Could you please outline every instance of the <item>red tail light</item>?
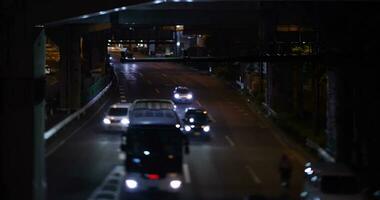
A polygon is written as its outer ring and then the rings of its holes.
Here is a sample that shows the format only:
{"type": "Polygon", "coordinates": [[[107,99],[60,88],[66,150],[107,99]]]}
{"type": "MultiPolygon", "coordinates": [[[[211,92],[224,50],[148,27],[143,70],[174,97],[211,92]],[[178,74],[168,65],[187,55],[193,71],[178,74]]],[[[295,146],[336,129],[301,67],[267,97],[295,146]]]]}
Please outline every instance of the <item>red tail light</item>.
{"type": "Polygon", "coordinates": [[[146,175],[148,179],[152,180],[156,180],[160,178],[158,174],[148,174],[146,175]]]}

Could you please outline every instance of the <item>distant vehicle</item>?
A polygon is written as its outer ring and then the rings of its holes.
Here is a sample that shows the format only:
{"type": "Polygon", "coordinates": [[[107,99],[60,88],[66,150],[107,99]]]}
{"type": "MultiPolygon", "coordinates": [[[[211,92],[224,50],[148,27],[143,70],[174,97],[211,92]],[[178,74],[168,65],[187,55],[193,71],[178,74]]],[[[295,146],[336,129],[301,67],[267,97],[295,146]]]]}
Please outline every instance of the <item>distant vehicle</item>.
{"type": "Polygon", "coordinates": [[[193,95],[191,91],[186,87],[182,86],[178,86],[174,89],[173,93],[173,97],[172,97],[174,102],[179,103],[191,103],[193,100],[193,95]]]}
{"type": "Polygon", "coordinates": [[[135,109],[166,109],[175,110],[176,108],[176,106],[173,101],[166,99],[138,99],[134,101],[132,106],[134,110],[135,109]]]}
{"type": "Polygon", "coordinates": [[[135,58],[133,54],[134,53],[128,52],[121,52],[120,62],[122,62],[122,63],[128,60],[135,60],[135,58]]]}
{"type": "Polygon", "coordinates": [[[113,105],[108,109],[107,113],[103,119],[103,126],[105,130],[110,131],[123,131],[127,130],[128,127],[130,122],[129,119],[129,109],[131,104],[129,103],[118,103],[113,105]]]}
{"type": "Polygon", "coordinates": [[[213,121],[209,118],[208,113],[205,109],[197,108],[187,108],[185,112],[183,121],[184,127],[184,132],[189,135],[191,134],[192,136],[201,137],[207,139],[211,139],[210,131],[211,131],[210,123],[213,121]]]}
{"type": "Polygon", "coordinates": [[[180,129],[180,121],[175,111],[171,109],[163,109],[135,108],[131,110],[130,117],[131,122],[129,128],[122,136],[122,141],[121,148],[126,154],[125,166],[126,172],[125,184],[127,192],[141,192],[153,188],[167,192],[177,192],[183,187],[184,178],[182,173],[183,155],[189,153],[187,138],[180,129]]]}
{"type": "Polygon", "coordinates": [[[304,191],[300,195],[302,200],[314,200],[318,199],[323,200],[361,200],[365,198],[359,184],[358,178],[355,175],[348,167],[342,164],[332,163],[317,163],[315,164],[307,163],[304,170],[306,179],[304,186],[304,191]]]}

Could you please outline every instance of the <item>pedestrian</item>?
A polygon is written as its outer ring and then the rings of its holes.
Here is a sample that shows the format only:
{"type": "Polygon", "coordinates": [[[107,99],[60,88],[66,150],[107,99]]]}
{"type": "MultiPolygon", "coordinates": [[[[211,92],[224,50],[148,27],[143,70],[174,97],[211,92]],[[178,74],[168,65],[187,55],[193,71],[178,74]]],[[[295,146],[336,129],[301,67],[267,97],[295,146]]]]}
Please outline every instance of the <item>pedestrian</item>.
{"type": "Polygon", "coordinates": [[[282,154],[279,164],[279,170],[281,181],[281,185],[284,187],[288,188],[290,183],[290,179],[292,174],[292,166],[291,162],[289,158],[286,154],[282,154]]]}

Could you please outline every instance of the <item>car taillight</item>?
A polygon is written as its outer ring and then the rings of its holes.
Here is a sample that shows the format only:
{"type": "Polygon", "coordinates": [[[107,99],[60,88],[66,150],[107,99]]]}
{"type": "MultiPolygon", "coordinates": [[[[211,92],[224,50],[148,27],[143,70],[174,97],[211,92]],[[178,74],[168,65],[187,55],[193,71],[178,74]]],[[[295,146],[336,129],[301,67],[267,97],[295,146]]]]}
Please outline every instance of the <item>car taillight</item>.
{"type": "Polygon", "coordinates": [[[147,174],[146,177],[151,180],[156,180],[160,178],[158,174],[147,174]]]}

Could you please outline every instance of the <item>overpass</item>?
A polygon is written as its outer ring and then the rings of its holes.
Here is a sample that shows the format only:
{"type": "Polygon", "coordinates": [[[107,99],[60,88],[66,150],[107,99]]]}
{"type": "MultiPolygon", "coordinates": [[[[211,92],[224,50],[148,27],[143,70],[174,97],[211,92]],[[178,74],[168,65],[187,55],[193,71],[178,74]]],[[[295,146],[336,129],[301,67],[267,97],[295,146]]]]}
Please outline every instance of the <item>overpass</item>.
{"type": "MultiPolygon", "coordinates": [[[[327,116],[326,131],[329,139],[327,145],[338,160],[354,163],[366,163],[362,167],[375,168],[378,164],[373,155],[377,149],[375,143],[379,139],[368,133],[373,131],[378,108],[377,99],[373,94],[376,89],[376,75],[373,68],[369,67],[371,62],[376,61],[376,47],[378,43],[376,26],[379,16],[370,16],[378,10],[378,4],[363,3],[358,6],[353,3],[290,3],[262,1],[170,1],[112,0],[108,1],[94,0],[76,1],[72,0],[62,1],[10,1],[0,3],[2,21],[0,35],[2,45],[0,49],[1,77],[0,91],[2,148],[2,184],[5,188],[4,199],[18,199],[23,198],[44,199],[46,184],[45,180],[44,141],[43,137],[44,127],[44,70],[46,37],[56,41],[61,53],[60,67],[64,72],[62,76],[64,81],[60,90],[63,105],[77,111],[81,106],[81,89],[82,71],[80,48],[87,48],[94,63],[104,61],[106,41],[116,28],[143,25],[163,26],[168,25],[180,25],[198,27],[202,30],[218,32],[237,27],[250,33],[257,32],[253,37],[258,40],[259,53],[268,49],[276,35],[277,25],[290,24],[294,23],[318,29],[318,43],[321,54],[328,56],[315,64],[327,64],[328,86],[327,116]],[[337,11],[343,15],[336,16],[337,11]],[[266,49],[264,42],[269,45],[266,49]],[[20,115],[22,120],[20,127],[20,115]]],[[[281,69],[275,76],[281,80],[281,69]]],[[[272,61],[279,58],[274,56],[272,61]]]]}

